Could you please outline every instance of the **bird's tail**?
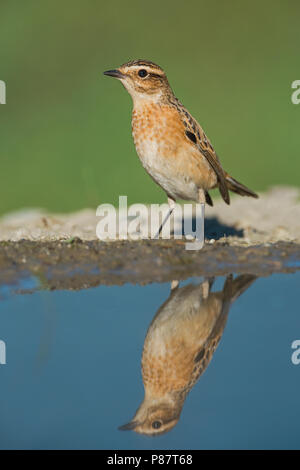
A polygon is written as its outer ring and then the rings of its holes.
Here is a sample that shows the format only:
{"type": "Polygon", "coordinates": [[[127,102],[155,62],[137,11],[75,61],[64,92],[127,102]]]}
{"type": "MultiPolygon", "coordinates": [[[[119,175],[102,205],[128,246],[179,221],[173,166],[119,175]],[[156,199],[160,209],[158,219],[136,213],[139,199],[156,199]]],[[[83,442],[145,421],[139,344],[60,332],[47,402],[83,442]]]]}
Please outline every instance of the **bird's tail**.
{"type": "Polygon", "coordinates": [[[243,274],[238,276],[234,279],[232,274],[227,276],[223,289],[224,300],[230,303],[234,302],[242,293],[246,291],[257,278],[257,276],[250,274],[243,274]]]}
{"type": "Polygon", "coordinates": [[[228,189],[242,196],[247,196],[255,198],[259,197],[255,192],[245,186],[241,183],[240,183],[232,177],[227,173],[225,173],[225,176],[227,184],[228,189]]]}

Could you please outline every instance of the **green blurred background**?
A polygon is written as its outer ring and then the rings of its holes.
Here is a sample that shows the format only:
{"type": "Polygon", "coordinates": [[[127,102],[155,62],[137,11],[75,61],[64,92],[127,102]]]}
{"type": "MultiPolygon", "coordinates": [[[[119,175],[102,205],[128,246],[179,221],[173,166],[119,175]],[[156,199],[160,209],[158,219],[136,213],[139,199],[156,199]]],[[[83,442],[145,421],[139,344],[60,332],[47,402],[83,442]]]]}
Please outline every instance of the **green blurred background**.
{"type": "Polygon", "coordinates": [[[217,151],[225,168],[235,177],[255,190],[264,190],[270,186],[280,184],[299,185],[299,141],[300,107],[291,103],[291,82],[300,78],[299,61],[299,1],[254,0],[250,1],[194,0],[184,2],[177,0],[125,1],[59,0],[0,1],[0,78],[7,84],[7,105],[0,105],[0,133],[1,185],[0,214],[25,207],[39,207],[61,212],[96,206],[104,201],[117,204],[119,195],[128,195],[130,202],[165,202],[165,196],[144,171],[135,152],[131,135],[131,99],[120,83],[101,74],[133,58],[149,59],[161,65],[166,71],[175,94],[201,123],[217,151]]]}

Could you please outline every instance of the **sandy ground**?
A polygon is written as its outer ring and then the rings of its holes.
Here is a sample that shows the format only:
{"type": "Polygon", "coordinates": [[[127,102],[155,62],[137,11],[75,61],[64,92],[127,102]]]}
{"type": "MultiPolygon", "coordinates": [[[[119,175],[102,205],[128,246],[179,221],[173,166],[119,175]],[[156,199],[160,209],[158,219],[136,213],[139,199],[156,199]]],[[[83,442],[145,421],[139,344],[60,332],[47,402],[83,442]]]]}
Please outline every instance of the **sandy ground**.
{"type": "MultiPolygon", "coordinates": [[[[207,207],[205,223],[205,237],[213,243],[229,243],[233,246],[246,246],[264,243],[275,243],[279,241],[289,241],[300,242],[300,189],[287,187],[276,187],[261,195],[259,200],[255,200],[250,198],[232,197],[231,206],[226,206],[221,200],[217,200],[213,208],[207,207]]],[[[67,240],[73,237],[77,237],[84,241],[97,240],[96,227],[99,220],[94,210],[88,209],[69,214],[50,214],[43,210],[35,209],[28,209],[3,216],[0,220],[0,241],[18,241],[22,240],[43,241],[67,240]]]]}
{"type": "MultiPolygon", "coordinates": [[[[86,210],[66,215],[49,214],[40,210],[29,210],[7,215],[0,220],[0,286],[14,285],[15,291],[22,290],[22,279],[35,279],[36,289],[81,289],[103,284],[166,282],[200,276],[210,277],[232,273],[249,273],[259,276],[265,276],[277,272],[293,272],[300,268],[300,213],[299,190],[292,188],[275,188],[260,196],[259,201],[246,198],[233,198],[230,208],[219,200],[213,208],[207,208],[205,223],[206,243],[201,250],[190,251],[185,249],[186,240],[181,239],[157,240],[143,239],[134,241],[126,240],[100,241],[96,235],[96,226],[99,221],[94,210],[86,210]]],[[[182,219],[174,221],[182,226],[182,219]]]]}

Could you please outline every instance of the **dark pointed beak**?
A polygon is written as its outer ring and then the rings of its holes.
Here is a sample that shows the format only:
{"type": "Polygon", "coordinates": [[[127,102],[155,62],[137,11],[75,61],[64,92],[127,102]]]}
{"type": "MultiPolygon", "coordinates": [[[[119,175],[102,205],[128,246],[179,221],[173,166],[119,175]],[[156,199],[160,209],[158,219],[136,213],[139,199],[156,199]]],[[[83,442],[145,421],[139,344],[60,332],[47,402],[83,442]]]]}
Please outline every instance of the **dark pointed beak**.
{"type": "Polygon", "coordinates": [[[138,421],[132,421],[128,423],[119,427],[118,429],[122,431],[127,431],[134,430],[137,425],[138,425],[138,421]]]}
{"type": "Polygon", "coordinates": [[[120,79],[124,78],[124,75],[117,69],[113,69],[115,70],[110,70],[103,72],[104,74],[105,75],[120,79]]]}

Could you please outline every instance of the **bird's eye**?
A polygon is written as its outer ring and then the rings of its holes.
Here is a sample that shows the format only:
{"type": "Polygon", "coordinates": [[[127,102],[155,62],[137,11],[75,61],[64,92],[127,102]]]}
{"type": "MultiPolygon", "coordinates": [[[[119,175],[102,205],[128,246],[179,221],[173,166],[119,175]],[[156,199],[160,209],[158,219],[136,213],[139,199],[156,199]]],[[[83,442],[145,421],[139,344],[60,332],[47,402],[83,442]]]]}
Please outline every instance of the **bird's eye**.
{"type": "Polygon", "coordinates": [[[145,78],[148,74],[146,70],[144,69],[140,69],[142,70],[139,70],[138,74],[141,78],[145,78]]]}
{"type": "Polygon", "coordinates": [[[152,427],[155,429],[159,429],[160,428],[162,424],[161,421],[155,421],[152,423],[152,427]]]}

